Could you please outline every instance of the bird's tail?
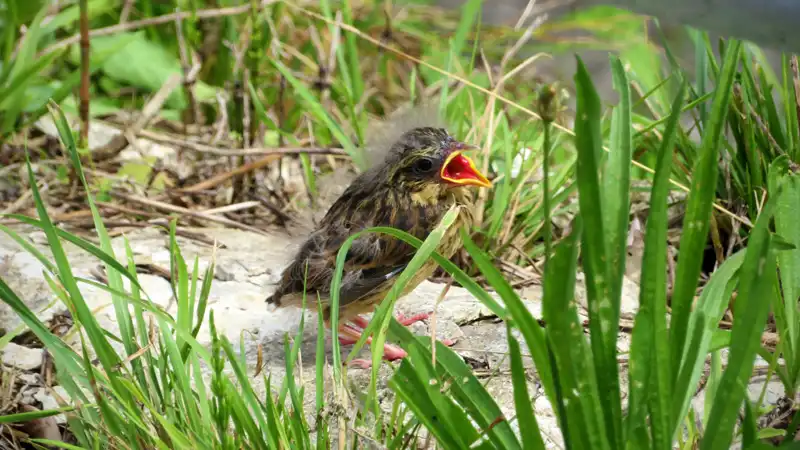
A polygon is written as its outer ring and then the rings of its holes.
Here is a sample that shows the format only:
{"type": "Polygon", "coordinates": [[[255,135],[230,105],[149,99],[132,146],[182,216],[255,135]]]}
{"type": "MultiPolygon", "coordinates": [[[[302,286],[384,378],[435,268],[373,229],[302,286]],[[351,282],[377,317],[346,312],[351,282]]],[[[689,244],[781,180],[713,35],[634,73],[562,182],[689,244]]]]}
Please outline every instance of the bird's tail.
{"type": "Polygon", "coordinates": [[[265,301],[267,303],[269,311],[273,311],[281,307],[281,300],[282,296],[279,290],[276,290],[275,292],[267,297],[265,301]]]}

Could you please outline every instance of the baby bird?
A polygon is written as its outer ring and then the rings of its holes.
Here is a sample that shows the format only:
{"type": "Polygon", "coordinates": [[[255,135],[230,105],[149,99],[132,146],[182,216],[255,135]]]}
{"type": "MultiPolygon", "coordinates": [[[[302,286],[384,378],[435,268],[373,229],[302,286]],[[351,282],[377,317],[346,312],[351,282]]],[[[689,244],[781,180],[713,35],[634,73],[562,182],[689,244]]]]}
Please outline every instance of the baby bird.
{"type": "MultiPolygon", "coordinates": [[[[320,223],[303,244],[291,263],[284,271],[276,289],[265,301],[277,307],[300,306],[305,285],[308,308],[317,309],[317,295],[321,300],[325,325],[330,328],[329,295],[338,251],[347,238],[356,232],[375,226],[394,227],[424,240],[454,203],[461,207],[456,223],[447,230],[436,251],[448,259],[461,247],[459,228],[472,225],[472,204],[469,187],[490,187],[491,183],[462,152],[477,147],[455,140],[444,128],[418,127],[405,132],[387,151],[384,160],[358,176],[330,208],[320,223]]],[[[340,293],[340,342],[345,345],[357,342],[368,322],[361,314],[372,312],[383,299],[417,250],[402,241],[384,234],[368,233],[355,240],[347,254],[340,293]]],[[[436,263],[430,259],[406,286],[400,296],[408,294],[435,271],[436,263]]],[[[386,344],[383,359],[396,360],[406,356],[405,350],[386,344]]],[[[407,326],[427,318],[429,314],[419,314],[409,318],[399,316],[398,321],[407,326]]]]}

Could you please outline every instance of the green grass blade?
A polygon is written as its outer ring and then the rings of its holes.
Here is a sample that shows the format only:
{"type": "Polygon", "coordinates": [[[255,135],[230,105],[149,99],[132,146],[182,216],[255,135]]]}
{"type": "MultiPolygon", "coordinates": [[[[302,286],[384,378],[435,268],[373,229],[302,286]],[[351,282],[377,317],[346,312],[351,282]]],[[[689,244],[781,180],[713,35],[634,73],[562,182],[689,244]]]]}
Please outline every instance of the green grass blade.
{"type": "Polygon", "coordinates": [[[705,358],[709,350],[719,349],[713,342],[719,321],[727,308],[729,299],[737,282],[736,276],[744,260],[745,251],[741,250],[730,257],[716,270],[705,287],[698,301],[698,308],[691,313],[688,330],[692,330],[692,337],[685,349],[678,378],[675,382],[673,392],[674,396],[673,401],[671,419],[673,433],[678,433],[680,423],[686,415],[696,387],[705,367],[705,358]]]}
{"type": "MultiPolygon", "coordinates": [[[[366,340],[367,335],[374,323],[379,324],[379,328],[374,333],[372,347],[372,374],[367,405],[370,405],[370,400],[375,400],[374,395],[377,388],[378,372],[383,355],[385,339],[390,322],[394,305],[405,286],[429,259],[431,254],[439,244],[447,231],[454,223],[460,211],[458,205],[453,205],[424,241],[401,274],[375,312],[370,325],[365,331],[360,340],[366,340]]],[[[342,265],[347,250],[343,247],[339,254],[342,258],[342,265]]]]}
{"type": "MultiPolygon", "coordinates": [[[[17,232],[2,224],[0,224],[0,231],[4,232],[8,236],[17,243],[20,247],[33,256],[51,273],[55,273],[57,269],[53,263],[27,239],[22,237],[17,232]]],[[[30,219],[34,221],[38,223],[35,219],[30,219]]],[[[10,215],[6,216],[10,218],[10,215]]]]}
{"type": "Polygon", "coordinates": [[[110,373],[119,362],[119,357],[106,339],[100,326],[84,301],[57,233],[56,228],[47,214],[46,210],[33,173],[27,153],[26,154],[26,161],[28,172],[28,177],[37,211],[39,216],[58,270],[59,278],[70,299],[78,320],[82,324],[97,355],[106,371],[110,373]]]}
{"type": "Polygon", "coordinates": [[[463,421],[467,418],[462,409],[461,411],[454,408],[438,408],[433,401],[433,397],[443,397],[440,393],[428,391],[430,385],[429,380],[422,380],[417,372],[408,364],[404,362],[389,381],[389,385],[393,390],[415,414],[422,424],[435,436],[437,441],[445,448],[451,449],[468,449],[468,443],[463,439],[466,429],[454,431],[452,427],[448,425],[448,421],[458,417],[463,421]]]}
{"type": "Polygon", "coordinates": [[[551,398],[551,402],[556,406],[559,412],[559,422],[569,448],[604,449],[611,449],[606,431],[593,361],[591,353],[578,318],[574,297],[574,292],[579,240],[583,232],[582,218],[578,215],[573,222],[571,234],[557,246],[553,257],[548,263],[545,274],[543,308],[544,318],[547,323],[547,332],[548,344],[552,351],[554,366],[554,376],[558,384],[558,396],[551,398]]]}
{"type": "MultiPolygon", "coordinates": [[[[800,212],[797,207],[800,203],[800,177],[790,173],[788,165],[788,158],[782,157],[775,160],[770,168],[769,185],[769,194],[777,192],[778,186],[783,185],[783,193],[777,202],[775,214],[775,232],[789,243],[795,246],[795,249],[782,251],[777,254],[781,285],[783,296],[783,303],[776,305],[775,314],[782,345],[786,355],[795,355],[800,345],[800,330],[798,326],[798,314],[796,301],[800,296],[800,230],[797,226],[800,221],[800,212]]],[[[792,383],[792,387],[796,386],[800,372],[800,362],[793,357],[787,357],[786,363],[792,383]]]]}
{"type": "MultiPolygon", "coordinates": [[[[682,83],[678,93],[673,101],[671,114],[665,129],[657,163],[651,196],[650,209],[646,227],[644,253],[642,257],[642,266],[640,296],[640,309],[637,315],[633,340],[642,340],[641,345],[633,344],[637,351],[631,353],[631,402],[637,402],[632,408],[639,414],[643,413],[643,404],[648,400],[653,441],[653,448],[666,450],[670,448],[672,436],[670,425],[671,376],[666,318],[667,252],[668,200],[673,151],[680,119],[681,108],[686,92],[686,84],[682,83]]],[[[633,417],[633,424],[640,425],[642,417],[633,417]]]]}
{"type": "Polygon", "coordinates": [[[776,256],[770,245],[771,236],[769,228],[776,204],[782,192],[777,192],[767,202],[757,220],[750,236],[740,277],[740,286],[734,313],[734,324],[731,337],[731,349],[727,367],[723,374],[718,387],[718,391],[726,394],[716,396],[706,428],[714,432],[704,434],[700,450],[725,449],[729,448],[733,435],[734,427],[738,419],[738,412],[747,392],[746,386],[751,375],[753,364],[761,342],[761,337],[770,307],[770,302],[762,300],[774,296],[777,283],[776,256]]]}
{"type": "Polygon", "coordinates": [[[522,448],[534,450],[539,449],[545,450],[544,444],[533,409],[532,401],[528,390],[525,370],[521,354],[519,343],[513,335],[511,327],[507,325],[507,337],[509,345],[510,358],[512,374],[512,380],[514,391],[514,402],[517,420],[522,440],[522,448]]]}
{"type": "MultiPolygon", "coordinates": [[[[77,175],[87,195],[87,202],[91,212],[95,230],[100,242],[100,247],[107,259],[117,262],[111,242],[99,211],[90,193],[89,186],[84,174],[77,148],[70,126],[63,112],[56,104],[51,102],[49,106],[50,111],[59,133],[60,138],[72,163],[73,169],[77,175]]],[[[118,325],[120,329],[120,336],[128,356],[132,355],[138,351],[133,328],[133,322],[129,310],[121,298],[112,294],[112,301],[118,325]]],[[[109,287],[116,290],[123,290],[122,274],[127,274],[127,270],[118,264],[105,263],[105,266],[109,287]]],[[[136,359],[134,365],[137,371],[141,371],[140,362],[136,359]]]]}
{"type": "Polygon", "coordinates": [[[362,152],[357,148],[349,137],[345,134],[341,128],[330,116],[325,110],[317,97],[310,91],[308,87],[295,77],[289,69],[284,64],[277,60],[271,60],[273,64],[283,75],[292,87],[311,115],[324,124],[330,132],[339,142],[347,153],[351,156],[357,167],[362,170],[366,170],[366,161],[362,152]]]}
{"type": "Polygon", "coordinates": [[[741,52],[741,41],[731,41],[725,55],[712,106],[709,124],[703,137],[701,153],[694,167],[690,193],[686,202],[687,206],[684,221],[672,300],[672,315],[670,325],[670,346],[673,372],[672,377],[676,381],[681,366],[679,362],[684,352],[692,303],[700,274],[702,259],[696,256],[701,253],[708,239],[709,224],[715,193],[719,168],[717,159],[726,120],[726,115],[730,103],[733,81],[741,52]]]}
{"type": "MultiPolygon", "coordinates": [[[[409,355],[400,366],[407,365],[414,366],[410,373],[414,373],[425,385],[433,387],[434,394],[429,394],[433,409],[422,413],[429,416],[434,410],[438,411],[436,417],[447,417],[448,433],[459,435],[470,446],[475,444],[480,435],[469,422],[464,413],[468,414],[494,445],[494,448],[521,448],[499,407],[460,356],[439,342],[436,343],[436,367],[432,363],[432,354],[430,348],[430,339],[413,336],[409,330],[393,319],[390,329],[391,335],[397,339],[409,355]],[[459,406],[459,410],[450,413],[454,400],[459,406]],[[443,392],[446,387],[450,392],[443,392]]],[[[397,381],[398,388],[403,379],[399,371],[391,381],[397,381]]],[[[417,417],[424,423],[423,418],[417,417]]]]}
{"type": "Polygon", "coordinates": [[[487,281],[496,291],[504,301],[511,321],[521,332],[535,363],[539,377],[546,393],[551,400],[556,396],[555,380],[553,378],[550,357],[547,350],[547,343],[544,330],[535,319],[508,282],[487,256],[473,241],[467,233],[462,232],[462,240],[465,248],[487,281]]]}
{"type": "MultiPolygon", "coordinates": [[[[586,275],[586,286],[589,315],[592,353],[598,378],[597,382],[605,411],[600,415],[606,431],[598,437],[603,440],[611,439],[605,444],[617,449],[621,444],[621,411],[616,342],[619,318],[619,297],[613,299],[610,290],[612,281],[608,263],[606,226],[603,219],[604,205],[599,177],[600,161],[603,143],[600,130],[601,111],[599,98],[586,67],[578,57],[578,68],[575,78],[577,93],[577,110],[575,124],[575,142],[578,153],[577,180],[581,215],[586,224],[582,238],[582,266],[586,275]]],[[[619,218],[614,217],[616,225],[619,218]]]]}
{"type": "MultiPolygon", "coordinates": [[[[55,231],[59,237],[78,247],[102,261],[102,262],[127,278],[136,288],[141,289],[138,279],[127,270],[123,265],[106,253],[100,248],[88,241],[57,227],[55,231]]],[[[44,230],[45,222],[33,218],[16,214],[9,214],[5,216],[35,227],[44,230]]],[[[54,265],[50,262],[46,262],[37,256],[42,254],[37,250],[33,251],[27,246],[23,247],[35,256],[49,269],[56,270],[54,265]]],[[[7,230],[4,226],[2,229],[7,230]]]]}
{"type": "Polygon", "coordinates": [[[797,95],[791,60],[793,56],[784,54],[782,58],[783,91],[782,95],[785,114],[785,121],[787,129],[787,149],[789,156],[793,161],[797,161],[800,154],[800,127],[798,124],[800,120],[797,101],[797,95]]]}
{"type": "Polygon", "coordinates": [[[626,248],[630,206],[630,165],[632,150],[631,104],[629,83],[623,65],[617,57],[611,57],[611,63],[614,86],[620,97],[620,103],[614,108],[611,124],[610,150],[608,160],[603,175],[603,209],[605,226],[609,272],[610,295],[614,308],[618,310],[627,253],[626,248]]]}

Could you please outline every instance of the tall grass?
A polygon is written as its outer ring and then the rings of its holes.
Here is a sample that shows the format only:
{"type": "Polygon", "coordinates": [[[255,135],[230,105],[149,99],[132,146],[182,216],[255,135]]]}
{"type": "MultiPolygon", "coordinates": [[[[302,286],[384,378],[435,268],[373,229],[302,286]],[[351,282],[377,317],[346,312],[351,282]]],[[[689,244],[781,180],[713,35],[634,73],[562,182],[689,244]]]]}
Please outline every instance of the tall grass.
{"type": "MultiPolygon", "coordinates": [[[[282,448],[308,443],[309,426],[274,396],[271,382],[265,373],[266,395],[256,393],[247,367],[229,340],[215,331],[213,314],[207,315],[207,303],[214,271],[214,261],[201,273],[196,259],[191,269],[176,243],[174,221],[170,230],[171,278],[178,308],[176,317],[172,317],[152,302],[139,284],[130,246],[125,241],[127,266],[119,263],[91,194],[86,197],[92,209],[100,247],[56,227],[48,216],[38,190],[34,185],[34,197],[39,215],[39,220],[22,216],[14,217],[45,232],[51,253],[49,257],[28,246],[47,269],[45,275],[54,292],[73,314],[81,344],[78,350],[69,347],[46,327],[4,281],[0,280],[0,296],[20,317],[51,353],[57,369],[57,382],[65,388],[76,407],[68,416],[71,431],[83,448],[282,448]],[[118,335],[112,335],[100,326],[89,310],[82,294],[82,284],[100,288],[111,294],[120,331],[118,335]],[[105,265],[108,285],[74,276],[61,241],[68,241],[94,256],[105,265]],[[210,350],[197,342],[196,337],[202,327],[209,327],[212,343],[210,350]],[[90,362],[99,358],[99,368],[90,362]],[[122,282],[123,278],[128,280],[128,289],[122,282]],[[210,368],[210,376],[206,376],[205,368],[210,368]]],[[[53,104],[53,116],[59,126],[60,137],[85,189],[89,192],[73,137],[63,113],[53,104]]],[[[52,410],[36,414],[5,416],[2,420],[5,424],[54,414],[52,410]]],[[[279,398],[297,398],[297,386],[289,382],[280,389],[279,398]]],[[[3,231],[21,244],[26,240],[4,225],[3,231]]],[[[295,361],[297,349],[287,350],[287,360],[295,361]]],[[[36,443],[54,445],[64,444],[32,439],[36,443]]]]}
{"type": "MultiPolygon", "coordinates": [[[[11,216],[46,233],[50,255],[45,255],[8,226],[0,228],[43,263],[49,286],[74,316],[80,345],[74,349],[52,334],[1,278],[0,296],[46,346],[56,364],[58,379],[75,405],[67,409],[70,430],[82,448],[327,448],[369,440],[391,449],[414,448],[427,432],[441,448],[544,448],[547,439],[534,411],[522,351],[529,353],[539,381],[557,417],[565,448],[609,449],[728,448],[736,438],[752,449],[767,432],[756,430],[756,410],[745,391],[757,353],[767,358],[790,395],[795,395],[800,374],[800,336],[796,307],[800,237],[794,228],[799,189],[795,168],[798,142],[789,102],[780,108],[762,95],[779,85],[765,74],[757,83],[750,67],[739,63],[755,50],[736,41],[726,41],[719,63],[698,50],[699,70],[713,75],[713,88],[673,67],[674,88],[653,73],[643,76],[641,62],[626,70],[629,54],[611,58],[614,86],[621,98],[607,121],[591,77],[580,60],[575,78],[577,108],[574,130],[548,128],[528,111],[500,104],[533,105],[541,92],[536,86],[514,86],[515,102],[508,101],[504,85],[476,68],[479,52],[471,31],[478,21],[479,1],[469,1],[446,45],[427,46],[423,56],[429,65],[446,69],[445,74],[420,65],[409,72],[440,89],[442,114],[453,124],[453,132],[483,144],[482,165],[498,169],[494,191],[479,200],[479,227],[461,231],[466,254],[487,285],[479,284],[465,265],[446,260],[435,252],[438,241],[459,213],[453,209],[424,242],[389,227],[362,231],[389,234],[420,249],[349,356],[341,355],[333,321],[333,386],[325,386],[325,334],[317,338],[315,423],[309,423],[295,376],[304,321],[292,346],[286,341],[286,379],[279,385],[262,373],[267,393],[259,394],[241,353],[217,331],[207,307],[214,263],[200,274],[198,261],[186,262],[176,241],[174,223],[170,230],[171,278],[178,308],[174,318],[153,304],[140,286],[129,245],[125,255],[116,255],[94,200],[67,119],[54,102],[50,107],[65,153],[87,195],[99,246],[56,227],[49,217],[29,164],[27,173],[39,217],[11,216]],[[415,335],[392,318],[391,311],[407,276],[430,257],[504,322],[508,335],[515,415],[509,418],[455,350],[415,335]],[[635,318],[627,371],[620,371],[617,346],[631,202],[629,181],[638,175],[630,166],[636,142],[648,131],[658,132],[651,159],[654,163],[638,311],[635,318]],[[754,226],[737,252],[721,262],[695,300],[715,203],[720,197],[720,181],[728,175],[740,186],[763,186],[768,195],[747,213],[754,226]],[[545,255],[543,310],[545,327],[536,320],[495,262],[501,256],[519,263],[545,255]],[[689,186],[669,321],[667,315],[667,199],[676,178],[689,186]],[[396,397],[389,413],[377,405],[377,374],[384,340],[397,341],[410,354],[391,375],[388,383],[396,397]],[[371,380],[360,407],[349,404],[347,366],[369,336],[373,335],[371,380]],[[75,276],[62,246],[66,240],[102,261],[109,281],[105,284],[75,276]],[[110,293],[120,332],[103,330],[86,305],[81,288],[87,284],[110,293]],[[695,437],[690,405],[710,352],[715,355],[727,348],[726,365],[712,364],[701,434],[695,437]],[[567,211],[574,215],[563,237],[546,253],[541,224],[567,211]],[[576,311],[575,292],[578,271],[585,273],[589,318],[588,339],[576,311]],[[760,342],[770,308],[774,315],[781,343],[771,354],[760,342]],[[703,141],[693,144],[679,120],[682,113],[697,110],[703,141]],[[635,113],[630,84],[649,93],[644,100],[657,117],[635,113]],[[736,114],[753,106],[757,116],[770,117],[769,132],[736,114]],[[733,330],[721,331],[718,325],[736,291],[733,330]],[[721,171],[720,155],[738,156],[741,170],[721,171]],[[535,148],[514,174],[511,167],[523,148],[535,148]],[[548,190],[532,180],[540,166],[548,175],[548,190]],[[758,144],[774,140],[784,152],[761,152],[758,144]],[[210,349],[196,340],[203,326],[211,333],[210,349]],[[454,76],[469,82],[468,88],[449,85],[454,76]],[[726,128],[740,134],[732,143],[724,139],[726,128]],[[325,390],[335,393],[334,403],[326,401],[325,390]],[[553,158],[540,158],[543,145],[553,158]]],[[[348,29],[357,23],[348,3],[339,15],[330,2],[321,2],[320,27],[346,36],[333,48],[337,76],[328,93],[316,91],[301,74],[321,68],[276,50],[291,43],[274,41],[276,58],[251,59],[252,67],[270,65],[262,80],[283,80],[298,106],[291,114],[277,118],[269,108],[277,93],[249,83],[256,119],[288,141],[302,121],[313,124],[319,144],[340,144],[360,167],[368,78],[363,69],[364,43],[348,29]]],[[[270,35],[294,25],[272,16],[315,17],[294,5],[280,3],[263,14],[270,35]]],[[[793,94],[791,65],[786,58],[781,89],[785,102],[793,94]]],[[[332,292],[337,293],[345,255],[355,235],[340,250],[332,292]]],[[[29,420],[61,411],[5,415],[1,423],[29,420]]],[[[792,437],[800,422],[796,418],[785,433],[792,437]]],[[[392,77],[386,59],[379,75],[392,77]]],[[[8,122],[16,125],[19,114],[13,109],[8,122]]],[[[143,8],[161,9],[158,3],[144,2],[143,8]]],[[[234,23],[222,21],[229,33],[234,23]]],[[[306,177],[313,175],[306,159],[306,177]]],[[[32,439],[37,444],[62,444],[32,439]]]]}

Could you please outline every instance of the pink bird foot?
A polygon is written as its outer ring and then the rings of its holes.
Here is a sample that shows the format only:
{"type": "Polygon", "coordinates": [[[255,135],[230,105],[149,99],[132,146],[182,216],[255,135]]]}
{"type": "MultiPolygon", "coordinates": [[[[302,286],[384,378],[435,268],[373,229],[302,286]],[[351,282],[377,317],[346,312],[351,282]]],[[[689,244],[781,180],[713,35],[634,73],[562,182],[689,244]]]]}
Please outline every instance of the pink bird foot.
{"type": "MultiPolygon", "coordinates": [[[[343,345],[350,345],[356,343],[361,338],[363,330],[368,326],[369,321],[362,316],[358,316],[352,320],[352,324],[344,324],[340,326],[339,333],[339,342],[343,345]]],[[[385,344],[383,359],[389,361],[395,361],[406,357],[407,353],[403,349],[391,344],[385,344]]],[[[399,323],[405,326],[409,326],[413,324],[430,318],[430,313],[422,313],[407,317],[401,313],[395,316],[399,323]]],[[[351,362],[351,365],[363,368],[367,368],[371,367],[371,360],[361,359],[356,359],[351,362]]],[[[455,345],[456,341],[449,339],[445,339],[440,342],[449,347],[455,345]]],[[[370,336],[365,343],[371,345],[372,341],[370,336]]]]}
{"type": "MultiPolygon", "coordinates": [[[[405,326],[409,326],[413,324],[430,318],[430,313],[422,313],[407,317],[401,313],[398,313],[395,317],[398,322],[405,326]]],[[[369,323],[369,321],[362,316],[358,316],[352,320],[353,324],[362,329],[366,329],[369,323]]]]}
{"type": "MultiPolygon", "coordinates": [[[[341,344],[346,345],[354,343],[358,341],[362,335],[362,331],[350,325],[345,324],[340,327],[340,335],[339,340],[341,344]]],[[[402,348],[389,344],[385,344],[383,359],[388,361],[392,361],[404,358],[408,355],[402,348]]],[[[353,360],[351,364],[365,368],[371,367],[371,362],[362,359],[353,360]]],[[[372,345],[372,337],[368,337],[366,341],[368,345],[372,345]]]]}
{"type": "MultiPolygon", "coordinates": [[[[383,359],[387,361],[394,361],[402,359],[406,357],[407,353],[402,348],[389,344],[384,344],[384,350],[383,359]]],[[[368,359],[354,359],[350,364],[350,365],[366,369],[372,367],[372,361],[368,359]]]]}

